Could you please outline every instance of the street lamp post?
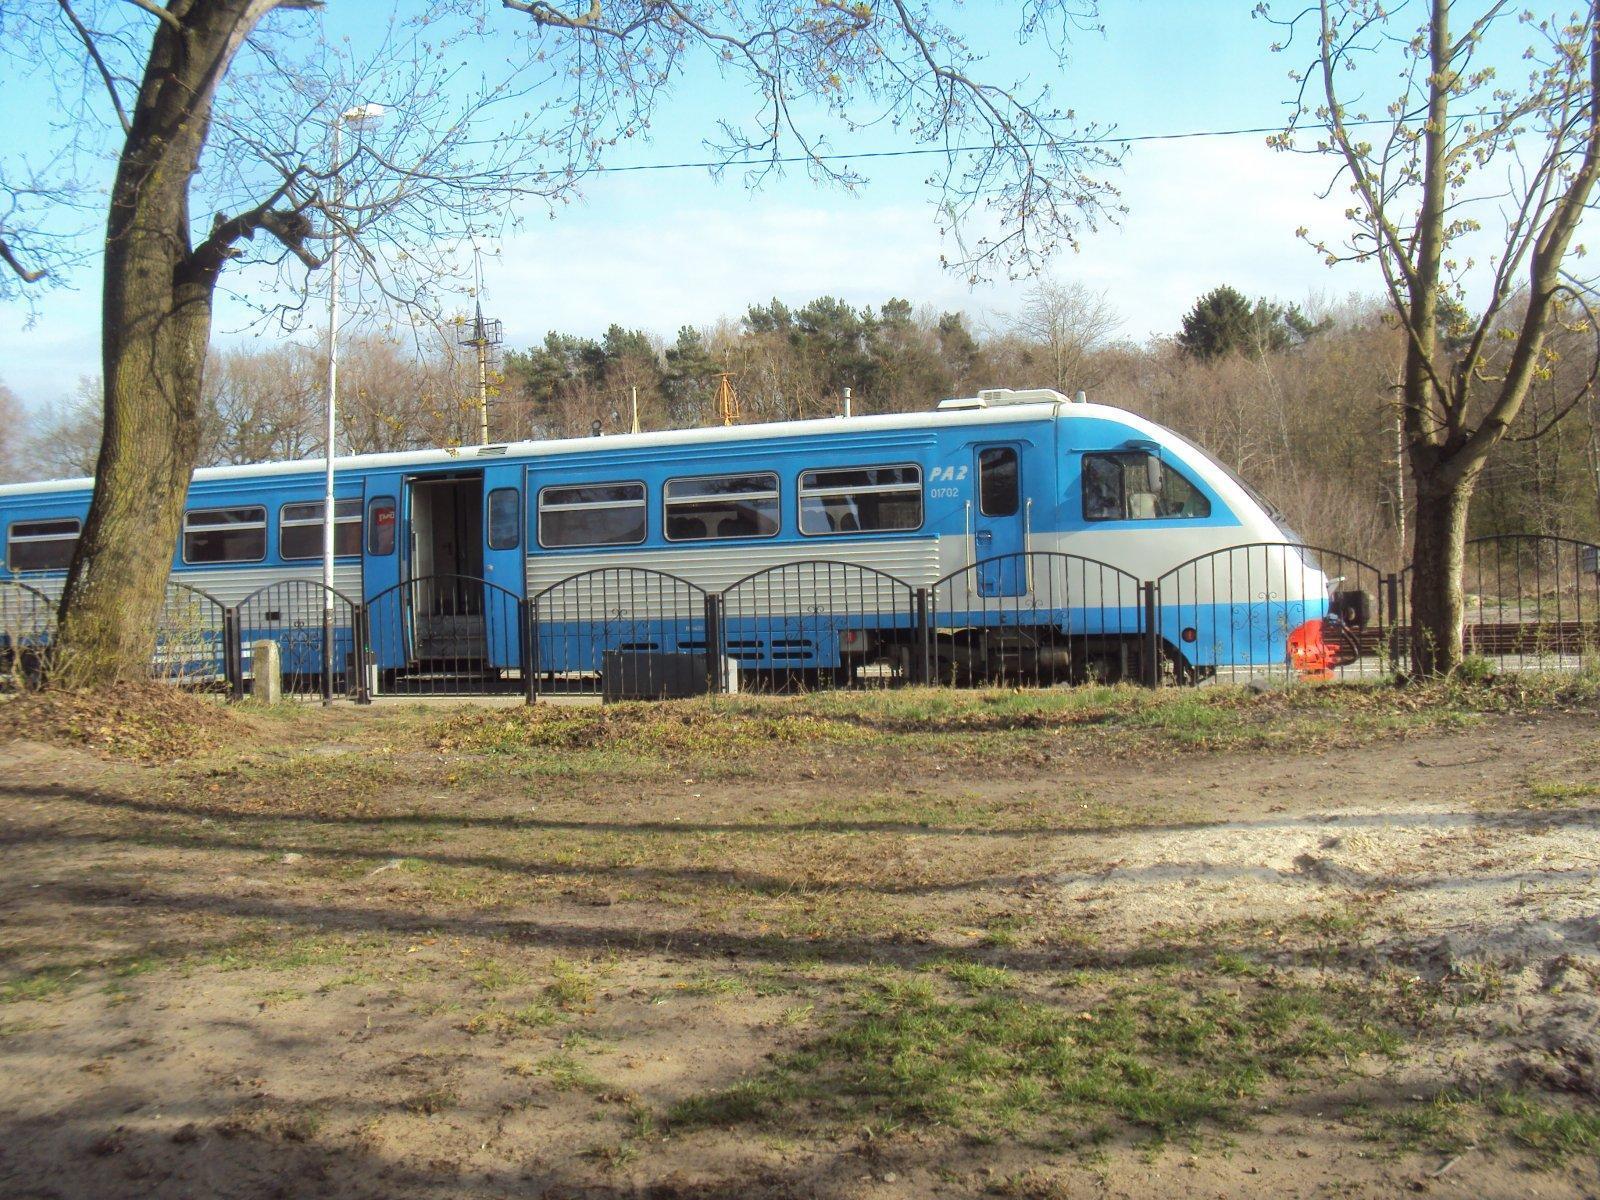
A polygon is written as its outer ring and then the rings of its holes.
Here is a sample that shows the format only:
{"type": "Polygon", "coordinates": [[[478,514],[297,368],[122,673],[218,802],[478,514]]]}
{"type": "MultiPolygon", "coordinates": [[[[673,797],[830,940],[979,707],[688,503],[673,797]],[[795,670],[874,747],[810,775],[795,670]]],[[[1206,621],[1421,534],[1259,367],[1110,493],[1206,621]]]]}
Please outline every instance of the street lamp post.
{"type": "MultiPolygon", "coordinates": [[[[337,395],[337,346],[339,283],[338,262],[339,234],[337,226],[330,221],[327,385],[325,447],[325,489],[323,519],[323,701],[326,706],[332,703],[335,545],[336,517],[334,458],[335,454],[337,395]]],[[[335,211],[340,206],[343,193],[340,153],[340,136],[343,125],[357,126],[382,118],[384,106],[369,103],[347,110],[334,119],[332,127],[332,164],[335,211]]],[[[359,669],[360,657],[358,653],[355,663],[359,669]]]]}

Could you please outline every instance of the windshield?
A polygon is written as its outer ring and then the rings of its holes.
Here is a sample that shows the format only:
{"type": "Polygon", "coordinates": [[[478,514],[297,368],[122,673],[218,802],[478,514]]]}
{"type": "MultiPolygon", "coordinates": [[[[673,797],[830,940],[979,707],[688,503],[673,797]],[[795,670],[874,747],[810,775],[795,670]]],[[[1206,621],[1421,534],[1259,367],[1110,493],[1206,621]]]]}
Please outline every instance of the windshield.
{"type": "Polygon", "coordinates": [[[1193,450],[1220,470],[1266,513],[1288,540],[1297,543],[1303,543],[1303,539],[1290,527],[1286,516],[1262,494],[1212,453],[1175,430],[1167,429],[1168,433],[1185,446],[1193,450]]]}

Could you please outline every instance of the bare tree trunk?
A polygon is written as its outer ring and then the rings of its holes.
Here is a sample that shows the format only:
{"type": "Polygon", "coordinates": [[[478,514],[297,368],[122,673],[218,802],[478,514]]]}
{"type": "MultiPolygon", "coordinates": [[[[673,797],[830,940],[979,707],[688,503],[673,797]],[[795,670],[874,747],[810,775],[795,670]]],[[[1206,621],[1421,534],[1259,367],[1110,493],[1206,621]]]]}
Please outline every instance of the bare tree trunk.
{"type": "Polygon", "coordinates": [[[199,255],[191,248],[188,191],[207,135],[214,90],[241,41],[278,0],[173,0],[157,27],[112,189],[104,263],[103,350],[105,422],[93,496],[63,595],[53,675],[61,684],[103,686],[147,677],[188,484],[199,452],[203,374],[217,273],[226,257],[225,248],[199,255]]]}
{"type": "Polygon", "coordinates": [[[1423,676],[1446,674],[1458,668],[1462,660],[1465,612],[1463,574],[1468,515],[1475,478],[1453,486],[1418,478],[1414,519],[1411,588],[1412,670],[1423,676]]]}

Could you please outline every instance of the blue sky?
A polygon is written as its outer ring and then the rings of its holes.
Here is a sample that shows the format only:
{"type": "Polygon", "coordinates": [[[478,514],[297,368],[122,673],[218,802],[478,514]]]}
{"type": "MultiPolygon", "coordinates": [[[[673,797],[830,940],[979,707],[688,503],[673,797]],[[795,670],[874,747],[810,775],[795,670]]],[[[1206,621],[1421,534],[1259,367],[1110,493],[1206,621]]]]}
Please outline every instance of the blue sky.
{"type": "MultiPolygon", "coordinates": [[[[815,187],[798,174],[748,193],[736,172],[719,183],[696,171],[599,176],[551,221],[533,207],[485,265],[485,310],[504,320],[508,347],[525,346],[551,329],[594,335],[612,320],[670,337],[681,324],[703,325],[774,296],[796,303],[826,293],[863,305],[898,295],[942,309],[966,309],[979,325],[995,326],[1020,305],[1026,283],[972,287],[941,270],[931,195],[921,181],[927,162],[911,159],[863,163],[871,181],[854,192],[815,187]]],[[[1293,234],[1300,224],[1336,231],[1339,203],[1315,198],[1329,165],[1268,150],[1262,135],[1137,143],[1116,180],[1129,210],[1121,224],[1087,237],[1079,254],[1064,252],[1049,266],[1054,276],[1104,290],[1134,340],[1171,331],[1195,297],[1219,283],[1286,299],[1375,290],[1376,280],[1359,268],[1330,271],[1293,234]]],[[[1019,74],[1050,82],[1058,104],[1129,136],[1277,125],[1282,122],[1292,60],[1268,52],[1278,31],[1251,16],[1251,0],[1104,0],[1105,34],[1081,33],[1063,70],[1043,47],[1017,45],[1012,5],[967,3],[951,19],[991,55],[987,75],[1008,82],[1019,74]]],[[[32,329],[21,304],[0,310],[0,379],[33,406],[57,400],[98,369],[98,278],[91,266],[74,277],[74,289],[44,294],[32,329]]],[[[609,160],[615,165],[699,158],[711,117],[739,100],[710,72],[687,78],[661,109],[652,142],[632,142],[609,160]]],[[[274,20],[321,20],[333,37],[357,30],[372,1],[331,0],[319,18],[283,15],[274,20]]],[[[224,300],[218,311],[216,342],[224,345],[256,336],[243,309],[224,300]]],[[[0,92],[12,120],[31,127],[42,98],[12,84],[0,92]]],[[[908,145],[884,129],[837,142],[839,149],[895,149],[908,145]]],[[[512,30],[520,18],[495,6],[489,20],[512,30]]]]}

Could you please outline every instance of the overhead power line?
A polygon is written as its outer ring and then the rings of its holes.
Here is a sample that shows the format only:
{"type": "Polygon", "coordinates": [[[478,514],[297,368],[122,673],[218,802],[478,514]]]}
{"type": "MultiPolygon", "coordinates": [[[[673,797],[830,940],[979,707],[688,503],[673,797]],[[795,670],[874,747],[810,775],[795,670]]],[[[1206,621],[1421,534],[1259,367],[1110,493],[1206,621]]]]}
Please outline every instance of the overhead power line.
{"type": "MultiPolygon", "coordinates": [[[[712,170],[745,167],[761,167],[819,162],[886,159],[988,152],[1007,147],[1000,143],[876,150],[846,151],[808,155],[802,154],[743,159],[624,164],[615,166],[599,165],[590,170],[596,174],[613,174],[698,169],[712,170]]],[[[1276,134],[1284,131],[1284,126],[1268,126],[1131,135],[1060,139],[1059,144],[1069,146],[1108,146],[1238,136],[1276,134]]],[[[1390,124],[1381,118],[1347,122],[1346,128],[1390,124]]],[[[1047,142],[1028,143],[1028,148],[1041,149],[1051,144],[1047,142]]]]}

